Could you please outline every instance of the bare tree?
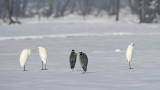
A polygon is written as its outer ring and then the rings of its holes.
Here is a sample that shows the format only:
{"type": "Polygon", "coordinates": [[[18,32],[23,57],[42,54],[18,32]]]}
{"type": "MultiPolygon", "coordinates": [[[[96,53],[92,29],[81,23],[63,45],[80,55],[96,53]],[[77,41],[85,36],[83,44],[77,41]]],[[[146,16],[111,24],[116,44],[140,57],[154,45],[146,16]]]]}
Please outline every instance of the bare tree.
{"type": "Polygon", "coordinates": [[[19,16],[20,16],[21,5],[20,7],[21,3],[21,0],[15,0],[15,2],[13,6],[14,10],[13,9],[13,14],[15,17],[17,22],[19,16]]]}
{"type": "Polygon", "coordinates": [[[120,3],[122,3],[121,9],[122,8],[127,5],[130,6],[132,13],[137,14],[139,17],[140,23],[151,23],[158,22],[158,18],[160,17],[160,0],[117,0],[0,0],[0,19],[4,19],[3,20],[5,23],[8,19],[10,24],[15,23],[17,23],[17,19],[20,17],[24,18],[27,17],[32,17],[36,15],[38,15],[40,20],[41,17],[50,17],[54,12],[54,17],[57,17],[64,16],[66,11],[68,11],[69,15],[71,13],[78,12],[78,15],[80,10],[80,15],[84,16],[83,17],[83,19],[85,19],[87,14],[91,14],[96,16],[104,14],[101,12],[105,10],[108,15],[113,16],[111,15],[116,15],[116,16],[115,20],[118,21],[119,19],[119,13],[120,3]],[[14,18],[15,16],[16,20],[14,20],[13,16],[14,18]],[[96,14],[95,12],[96,10],[96,14]]]}
{"type": "Polygon", "coordinates": [[[78,0],[78,3],[80,11],[82,11],[81,2],[81,0],[78,0]]]}
{"type": "Polygon", "coordinates": [[[25,15],[26,7],[27,9],[28,0],[23,0],[23,4],[21,14],[23,18],[25,15]]]}
{"type": "Polygon", "coordinates": [[[52,14],[53,6],[53,0],[48,0],[48,4],[49,8],[47,16],[50,16],[52,14]]]}
{"type": "Polygon", "coordinates": [[[137,13],[139,9],[139,4],[140,0],[129,0],[129,2],[131,9],[132,13],[137,13]]]}
{"type": "Polygon", "coordinates": [[[109,0],[108,2],[109,8],[108,6],[108,11],[109,15],[115,15],[116,13],[116,0],[109,0]]]}
{"type": "Polygon", "coordinates": [[[70,0],[66,0],[63,4],[61,11],[61,16],[64,16],[64,11],[65,11],[68,4],[69,4],[70,0]]]}
{"type": "Polygon", "coordinates": [[[84,2],[83,14],[83,18],[85,21],[85,17],[88,11],[88,6],[89,2],[90,1],[86,0],[84,2]]]}
{"type": "Polygon", "coordinates": [[[8,16],[9,20],[9,24],[16,23],[12,18],[13,14],[13,11],[14,7],[13,9],[14,0],[11,0],[11,6],[10,4],[10,0],[5,0],[6,2],[6,6],[8,13],[9,18],[8,16]]]}
{"type": "Polygon", "coordinates": [[[117,8],[116,17],[116,21],[120,20],[119,19],[119,10],[120,0],[117,0],[117,8]]]}
{"type": "Polygon", "coordinates": [[[72,7],[71,8],[71,12],[69,13],[73,13],[75,9],[76,5],[76,0],[73,0],[72,7]]]}
{"type": "Polygon", "coordinates": [[[59,17],[60,15],[59,16],[61,2],[60,0],[57,1],[56,11],[54,17],[59,17]]]}
{"type": "Polygon", "coordinates": [[[158,20],[157,13],[158,15],[157,9],[158,3],[157,5],[157,0],[140,0],[140,4],[139,13],[140,23],[153,23],[158,22],[157,18],[158,20]]]}

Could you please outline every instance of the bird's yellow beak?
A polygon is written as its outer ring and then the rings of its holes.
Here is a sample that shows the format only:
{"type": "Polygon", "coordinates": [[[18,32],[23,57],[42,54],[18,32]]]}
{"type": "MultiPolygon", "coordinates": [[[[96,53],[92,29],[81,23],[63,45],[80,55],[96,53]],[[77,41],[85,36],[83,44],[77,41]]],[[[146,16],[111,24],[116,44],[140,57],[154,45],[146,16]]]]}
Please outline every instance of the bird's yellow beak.
{"type": "Polygon", "coordinates": [[[36,48],[34,49],[30,50],[33,52],[39,49],[40,48],[36,48]]]}
{"type": "Polygon", "coordinates": [[[75,55],[80,55],[80,53],[75,53],[75,55]]]}

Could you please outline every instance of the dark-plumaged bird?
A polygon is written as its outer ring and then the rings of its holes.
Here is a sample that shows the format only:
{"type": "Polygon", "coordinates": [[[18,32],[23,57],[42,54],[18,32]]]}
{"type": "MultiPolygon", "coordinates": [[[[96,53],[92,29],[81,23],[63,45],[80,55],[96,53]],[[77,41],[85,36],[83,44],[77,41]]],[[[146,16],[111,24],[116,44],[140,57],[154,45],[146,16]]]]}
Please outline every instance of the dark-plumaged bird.
{"type": "Polygon", "coordinates": [[[87,71],[88,59],[87,55],[85,53],[81,52],[76,55],[79,55],[79,58],[81,66],[82,67],[84,71],[82,72],[85,73],[87,71]]]}
{"type": "Polygon", "coordinates": [[[75,52],[75,50],[72,50],[71,54],[70,55],[70,66],[72,70],[72,72],[74,68],[76,63],[77,56],[75,52]]]}

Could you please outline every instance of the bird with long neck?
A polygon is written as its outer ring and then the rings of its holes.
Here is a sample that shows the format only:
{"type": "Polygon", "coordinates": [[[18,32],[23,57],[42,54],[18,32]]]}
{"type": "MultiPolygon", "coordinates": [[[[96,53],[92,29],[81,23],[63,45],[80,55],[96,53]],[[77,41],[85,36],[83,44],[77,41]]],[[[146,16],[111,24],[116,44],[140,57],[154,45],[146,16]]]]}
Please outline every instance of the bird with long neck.
{"type": "Polygon", "coordinates": [[[42,61],[42,70],[48,70],[46,69],[47,57],[47,52],[45,48],[43,47],[40,47],[33,49],[34,50],[32,51],[39,50],[39,55],[42,61]],[[45,69],[43,69],[43,63],[45,65],[45,69]]]}
{"type": "Polygon", "coordinates": [[[133,57],[134,53],[134,44],[132,42],[128,47],[126,53],[126,58],[129,64],[129,68],[130,67],[129,69],[132,69],[134,68],[131,68],[131,64],[130,63],[133,57]]]}
{"type": "Polygon", "coordinates": [[[88,59],[87,55],[85,53],[81,52],[76,54],[79,55],[79,58],[81,66],[82,67],[84,71],[82,72],[85,73],[87,71],[88,59]]]}
{"type": "Polygon", "coordinates": [[[24,71],[27,71],[25,69],[25,65],[32,51],[31,49],[25,49],[21,52],[20,59],[20,66],[24,68],[24,71]]]}

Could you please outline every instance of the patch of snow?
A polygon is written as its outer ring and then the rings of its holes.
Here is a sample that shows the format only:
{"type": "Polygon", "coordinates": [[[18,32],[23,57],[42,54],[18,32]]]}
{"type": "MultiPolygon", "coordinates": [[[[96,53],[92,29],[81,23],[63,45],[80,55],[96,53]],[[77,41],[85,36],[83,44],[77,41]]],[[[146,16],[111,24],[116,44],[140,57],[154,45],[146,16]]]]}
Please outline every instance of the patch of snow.
{"type": "Polygon", "coordinates": [[[121,50],[120,49],[116,49],[115,52],[121,52],[121,50]]]}

